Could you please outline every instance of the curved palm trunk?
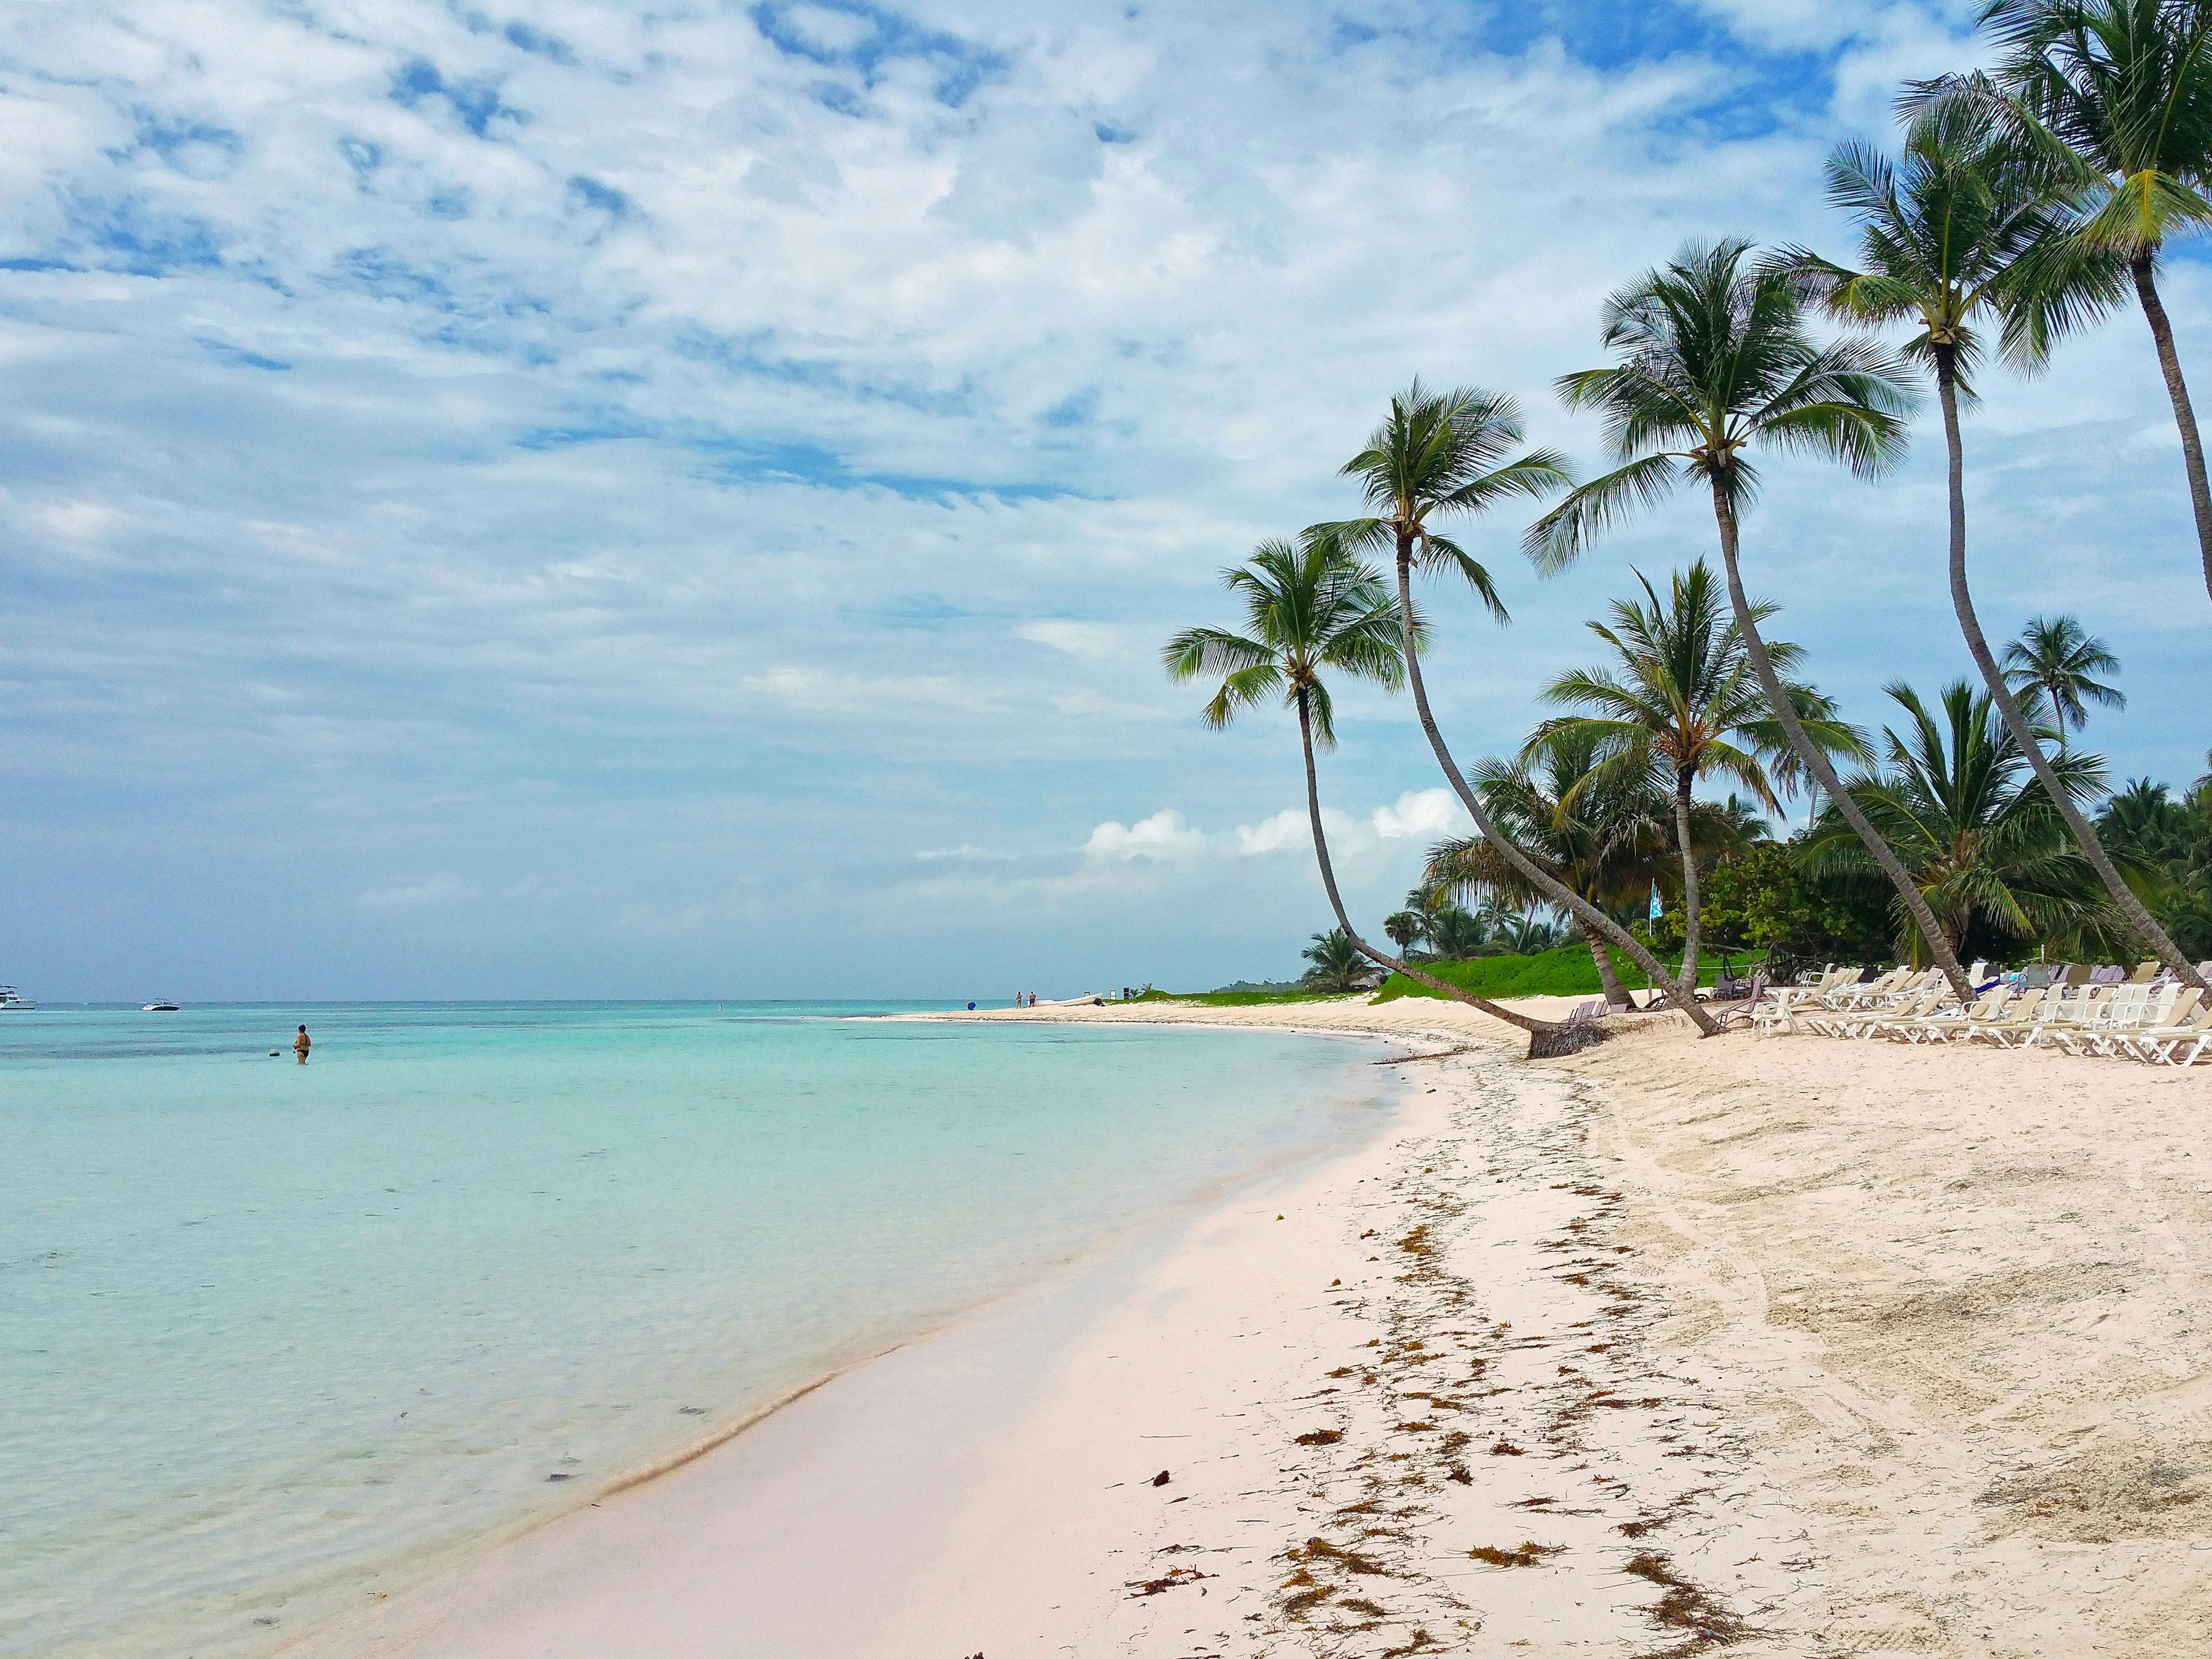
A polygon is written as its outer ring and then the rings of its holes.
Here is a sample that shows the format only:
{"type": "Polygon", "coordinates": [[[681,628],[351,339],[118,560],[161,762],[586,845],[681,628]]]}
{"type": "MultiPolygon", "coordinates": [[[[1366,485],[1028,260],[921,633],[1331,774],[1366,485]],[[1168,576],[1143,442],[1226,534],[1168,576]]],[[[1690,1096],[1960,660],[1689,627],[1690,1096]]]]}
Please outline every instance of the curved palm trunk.
{"type": "Polygon", "coordinates": [[[1690,994],[1686,996],[1667,970],[1627,931],[1540,868],[1493,823],[1454,761],[1431,713],[1413,645],[1413,613],[1410,595],[1410,548],[1401,544],[1397,560],[1402,647],[1419,720],[1443,771],[1481,834],[1528,881],[1553,903],[1567,910],[1586,930],[1594,929],[1626,951],[1656,986],[1665,988],[1670,1001],[1690,1017],[1703,1036],[1718,1035],[1722,1029],[1690,994]]]}
{"type": "Polygon", "coordinates": [[[1808,741],[1794,708],[1784,693],[1751,611],[1740,577],[1736,522],[1721,479],[1712,479],[1713,501],[1732,606],[1758,678],[1795,752],[1891,880],[1929,950],[1963,1006],[1972,1002],[1972,988],[1946,935],[1912,878],[1844,787],[1824,752],[1808,741]]]}
{"type": "Polygon", "coordinates": [[[2120,876],[2094,830],[2057,775],[2004,680],[1978,623],[1967,581],[1966,518],[1963,494],[1963,446],[1957,407],[1954,362],[1948,350],[1938,349],[1937,380],[1948,451],[1949,521],[1949,580],[1952,600],[1965,641],[2008,732],[2063,818],[2081,851],[2096,870],[2112,898],[2134,928],[2169,969],[2190,985],[2209,989],[2194,965],[2190,963],[2120,876]]]}
{"type": "Polygon", "coordinates": [[[1592,928],[1577,916],[1575,922],[1590,949],[1608,1007],[1624,1007],[1631,1006],[1629,994],[1621,984],[1603,941],[1592,928]]]}
{"type": "Polygon", "coordinates": [[[1676,826],[1684,873],[1685,942],[1679,984],[1693,998],[1697,983],[1700,933],[1700,887],[1692,842],[1691,811],[1692,773],[1686,769],[1679,769],[1674,807],[1676,826]]]}
{"type": "Polygon", "coordinates": [[[1328,896],[1340,926],[1357,950],[1375,963],[1530,1034],[1529,1058],[1566,1050],[1600,1037],[1593,1028],[1584,1027],[1589,1035],[1571,1044],[1560,1042],[1568,1028],[1519,1014],[1392,957],[1366,943],[1350,922],[1338,890],[1320,813],[1316,769],[1307,693],[1302,685],[1297,697],[1306,776],[1310,823],[1318,864],[1328,896]]]}
{"type": "Polygon", "coordinates": [[[2212,594],[2212,488],[2208,482],[2201,436],[2176,350],[2170,321],[2156,289],[2151,254],[2143,252],[2131,258],[2130,266],[2139,300],[2152,333],[2183,445],[2185,469],[2208,592],[2212,594]]]}

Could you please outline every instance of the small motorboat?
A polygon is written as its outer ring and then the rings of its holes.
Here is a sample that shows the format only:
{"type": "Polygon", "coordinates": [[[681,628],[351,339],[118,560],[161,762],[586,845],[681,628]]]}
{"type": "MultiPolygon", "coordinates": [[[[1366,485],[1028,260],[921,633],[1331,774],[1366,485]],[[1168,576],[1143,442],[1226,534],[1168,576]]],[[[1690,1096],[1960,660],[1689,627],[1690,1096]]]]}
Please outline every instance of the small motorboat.
{"type": "Polygon", "coordinates": [[[166,1001],[154,1001],[143,1006],[143,1012],[179,1012],[179,1005],[166,1001]]]}
{"type": "Polygon", "coordinates": [[[36,1008],[33,1001],[21,995],[15,986],[0,985],[0,1010],[27,1010],[36,1008]]]}

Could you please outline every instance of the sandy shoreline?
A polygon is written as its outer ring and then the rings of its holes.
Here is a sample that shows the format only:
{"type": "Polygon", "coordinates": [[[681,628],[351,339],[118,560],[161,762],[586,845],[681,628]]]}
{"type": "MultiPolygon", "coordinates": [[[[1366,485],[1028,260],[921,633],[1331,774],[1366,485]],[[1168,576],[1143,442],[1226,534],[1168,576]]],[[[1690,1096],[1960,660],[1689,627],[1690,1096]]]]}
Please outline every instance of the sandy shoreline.
{"type": "Polygon", "coordinates": [[[1415,1000],[1234,1009],[1041,1010],[1029,1018],[1220,1024],[1370,1033],[1467,1053],[1405,1065],[1409,1087],[1386,1133],[1347,1153],[1240,1190],[1161,1236],[1114,1248],[1060,1282],[848,1374],[688,1466],[555,1523],[287,1650],[307,1656],[631,1656],[1384,1655],[1456,1649],[1521,1654],[1796,1653],[2212,1654],[2212,1079],[2064,1057],[1739,1036],[1703,1044],[1667,1018],[1570,1060],[1529,1066],[1499,1027],[1456,1006],[1415,1000]]]}

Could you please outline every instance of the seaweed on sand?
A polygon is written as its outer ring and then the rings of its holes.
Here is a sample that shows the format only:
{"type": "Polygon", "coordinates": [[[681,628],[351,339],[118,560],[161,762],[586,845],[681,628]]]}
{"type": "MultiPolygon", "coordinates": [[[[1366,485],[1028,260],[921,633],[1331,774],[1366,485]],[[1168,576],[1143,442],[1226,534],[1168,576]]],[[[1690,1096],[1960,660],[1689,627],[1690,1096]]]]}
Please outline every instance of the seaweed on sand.
{"type": "Polygon", "coordinates": [[[1476,1547],[1468,1551],[1469,1557],[1490,1565],[1502,1568],[1530,1567],[1540,1565],[1546,1558],[1563,1553],[1565,1546],[1547,1545],[1528,1540],[1514,1549],[1506,1550],[1491,1547],[1476,1547]]]}
{"type": "Polygon", "coordinates": [[[1682,1632],[1688,1639],[1655,1656],[1652,1659],[1684,1659],[1706,1649],[1730,1645],[1744,1639],[1752,1633],[1741,1619],[1706,1589],[1680,1577],[1666,1554],[1644,1551],[1631,1558],[1624,1571],[1662,1588],[1664,1594],[1647,1615],[1662,1628],[1682,1632]]]}

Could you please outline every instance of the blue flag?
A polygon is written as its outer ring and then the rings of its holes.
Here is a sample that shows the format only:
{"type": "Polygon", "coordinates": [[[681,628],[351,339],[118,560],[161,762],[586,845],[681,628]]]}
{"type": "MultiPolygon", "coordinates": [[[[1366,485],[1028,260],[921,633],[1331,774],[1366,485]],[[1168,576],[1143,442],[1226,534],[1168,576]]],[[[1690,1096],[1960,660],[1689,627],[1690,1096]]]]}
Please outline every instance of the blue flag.
{"type": "Polygon", "coordinates": [[[1651,887],[1649,912],[1650,920],[1656,921],[1662,917],[1663,908],[1659,891],[1655,880],[1651,887]]]}

